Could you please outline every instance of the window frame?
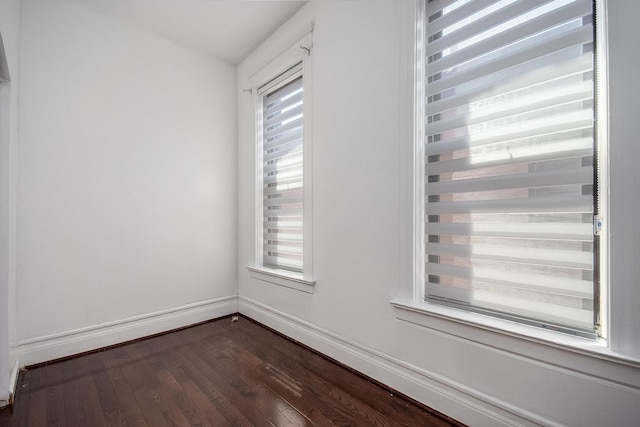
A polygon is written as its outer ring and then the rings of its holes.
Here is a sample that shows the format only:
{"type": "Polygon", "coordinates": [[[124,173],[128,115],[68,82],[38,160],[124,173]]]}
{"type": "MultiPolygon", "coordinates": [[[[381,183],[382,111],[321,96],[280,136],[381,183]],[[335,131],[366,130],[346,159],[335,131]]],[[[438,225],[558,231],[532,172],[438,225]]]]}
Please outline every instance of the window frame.
{"type": "MultiPolygon", "coordinates": [[[[412,215],[411,229],[407,226],[403,232],[411,235],[412,247],[404,250],[407,260],[403,264],[410,273],[402,274],[402,283],[391,302],[397,319],[422,326],[472,341],[486,344],[511,352],[532,356],[532,348],[527,351],[517,349],[526,342],[541,343],[544,347],[533,347],[540,360],[555,360],[549,351],[553,348],[569,351],[561,353],[563,357],[573,354],[587,355],[613,361],[630,361],[629,357],[611,349],[609,312],[609,232],[606,221],[609,216],[608,186],[609,182],[608,157],[608,106],[606,0],[595,1],[596,23],[595,41],[596,127],[597,148],[599,159],[601,219],[602,223],[599,253],[600,283],[599,289],[601,325],[599,336],[596,340],[545,329],[462,309],[426,301],[424,297],[424,193],[424,148],[423,144],[425,119],[423,106],[424,94],[424,51],[422,46],[426,0],[416,0],[402,9],[401,40],[408,41],[400,55],[400,64],[408,69],[402,76],[401,89],[406,98],[412,100],[412,106],[402,106],[410,115],[401,123],[408,128],[401,131],[401,139],[411,143],[411,172],[405,173],[401,180],[411,185],[412,191],[404,193],[404,208],[412,215]]],[[[640,363],[640,359],[631,358],[634,363],[640,363]]]]}
{"type": "Polygon", "coordinates": [[[312,209],[312,88],[312,69],[311,65],[312,33],[309,33],[278,56],[257,72],[249,79],[251,87],[245,90],[251,92],[254,119],[255,161],[254,174],[254,257],[252,265],[247,266],[250,276],[261,281],[313,294],[315,283],[313,278],[312,233],[313,228],[312,209]],[[296,65],[302,63],[303,99],[303,208],[303,272],[299,273],[287,270],[268,267],[263,264],[263,161],[263,131],[262,127],[263,99],[270,91],[259,94],[259,89],[273,81],[296,65]]]}

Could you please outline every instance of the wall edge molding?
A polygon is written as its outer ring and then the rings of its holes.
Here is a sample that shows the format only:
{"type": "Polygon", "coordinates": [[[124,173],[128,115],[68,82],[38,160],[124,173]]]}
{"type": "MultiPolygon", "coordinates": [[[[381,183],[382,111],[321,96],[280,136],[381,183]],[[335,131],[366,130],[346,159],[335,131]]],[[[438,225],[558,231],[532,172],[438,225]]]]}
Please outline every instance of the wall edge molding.
{"type": "Polygon", "coordinates": [[[536,425],[561,426],[558,423],[509,404],[437,374],[433,373],[367,347],[357,344],[305,321],[244,296],[238,296],[238,312],[310,347],[406,395],[464,423],[471,423],[475,426],[525,426],[536,425]]]}
{"type": "Polygon", "coordinates": [[[18,374],[20,371],[20,367],[16,359],[16,363],[13,364],[13,368],[10,369],[9,376],[9,384],[8,397],[4,398],[4,397],[0,399],[0,408],[4,408],[6,406],[12,405],[14,400],[16,396],[16,390],[18,386],[18,374]]]}
{"type": "Polygon", "coordinates": [[[237,295],[229,295],[174,307],[167,309],[86,327],[20,341],[18,342],[16,350],[17,364],[22,367],[70,356],[81,353],[164,332],[232,314],[237,312],[237,295]]]}

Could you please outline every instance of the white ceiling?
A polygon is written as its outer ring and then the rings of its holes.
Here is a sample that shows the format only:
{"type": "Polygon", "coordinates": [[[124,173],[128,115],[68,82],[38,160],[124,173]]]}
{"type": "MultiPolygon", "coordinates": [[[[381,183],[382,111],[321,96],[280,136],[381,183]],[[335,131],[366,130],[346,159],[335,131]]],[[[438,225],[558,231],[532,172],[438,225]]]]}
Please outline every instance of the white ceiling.
{"type": "Polygon", "coordinates": [[[304,5],[305,1],[245,0],[73,0],[107,14],[113,15],[178,43],[215,56],[220,59],[235,65],[242,61],[256,46],[273,32],[304,5]]]}

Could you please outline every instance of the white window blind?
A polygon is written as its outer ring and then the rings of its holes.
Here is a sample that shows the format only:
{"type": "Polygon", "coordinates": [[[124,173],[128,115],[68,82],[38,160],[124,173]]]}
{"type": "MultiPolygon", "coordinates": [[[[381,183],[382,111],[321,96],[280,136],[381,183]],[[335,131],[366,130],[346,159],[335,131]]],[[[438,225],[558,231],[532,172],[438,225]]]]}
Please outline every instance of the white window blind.
{"type": "Polygon", "coordinates": [[[425,26],[425,154],[425,299],[580,334],[594,334],[594,245],[593,226],[594,204],[594,49],[593,3],[588,0],[457,0],[431,0],[426,3],[425,26]]]}
{"type": "Polygon", "coordinates": [[[303,78],[301,74],[302,65],[300,64],[260,89],[258,93],[263,94],[263,147],[262,151],[263,187],[263,266],[296,272],[303,272],[303,78]]]}

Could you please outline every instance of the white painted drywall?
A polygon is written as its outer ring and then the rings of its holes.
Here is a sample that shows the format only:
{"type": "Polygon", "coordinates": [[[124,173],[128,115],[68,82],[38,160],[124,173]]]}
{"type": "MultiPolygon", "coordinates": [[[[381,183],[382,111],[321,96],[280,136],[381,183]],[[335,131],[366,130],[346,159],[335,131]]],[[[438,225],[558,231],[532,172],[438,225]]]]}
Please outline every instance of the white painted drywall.
{"type": "Polygon", "coordinates": [[[20,0],[1,0],[0,5],[0,33],[10,80],[0,83],[0,163],[0,402],[7,401],[12,387],[10,380],[15,360],[15,238],[16,234],[15,215],[15,193],[17,130],[18,81],[20,0]]]}
{"type": "Polygon", "coordinates": [[[17,292],[18,344],[46,342],[46,338],[156,313],[167,313],[177,307],[192,307],[209,300],[236,295],[236,83],[234,66],[189,50],[110,16],[104,15],[78,3],[56,0],[24,0],[22,5],[19,116],[17,292]]]}
{"type": "MultiPolygon", "coordinates": [[[[471,329],[471,339],[447,332],[398,320],[389,299],[405,293],[412,274],[409,268],[413,236],[405,230],[412,225],[411,191],[407,191],[407,169],[412,166],[411,131],[403,128],[412,94],[405,91],[407,75],[401,53],[406,47],[401,28],[407,8],[404,0],[353,1],[345,2],[311,2],[238,66],[238,86],[248,88],[248,78],[271,58],[286,48],[311,21],[315,21],[313,48],[313,216],[315,291],[309,294],[252,279],[245,268],[253,263],[254,138],[250,97],[240,93],[238,98],[239,172],[239,247],[238,270],[241,311],[260,316],[260,320],[295,337],[435,408],[472,425],[521,424],[578,425],[630,425],[640,418],[640,364],[617,362],[523,341],[520,346],[508,344],[499,349],[489,343],[490,332],[471,329]]],[[[634,186],[640,173],[635,165],[637,148],[638,83],[627,89],[638,67],[637,42],[633,28],[640,9],[639,3],[611,1],[612,80],[611,113],[619,115],[612,122],[612,199],[612,285],[624,287],[626,299],[614,297],[614,309],[621,309],[612,322],[629,325],[613,347],[624,356],[639,359],[638,338],[639,264],[640,250],[633,221],[638,215],[639,198],[634,186]]]]}

